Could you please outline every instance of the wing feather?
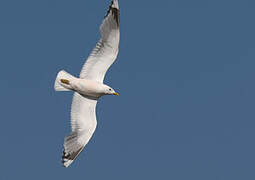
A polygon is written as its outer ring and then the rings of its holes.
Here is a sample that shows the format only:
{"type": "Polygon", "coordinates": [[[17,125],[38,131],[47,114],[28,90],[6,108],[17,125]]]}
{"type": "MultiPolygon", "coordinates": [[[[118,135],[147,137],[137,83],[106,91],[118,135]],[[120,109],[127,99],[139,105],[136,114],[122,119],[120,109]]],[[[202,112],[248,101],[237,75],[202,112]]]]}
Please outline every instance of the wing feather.
{"type": "Polygon", "coordinates": [[[62,159],[62,163],[63,163],[65,167],[67,167],[73,162],[83,149],[89,141],[93,134],[96,128],[97,123],[96,118],[96,108],[97,100],[91,98],[85,97],[75,92],[73,98],[71,113],[71,127],[72,131],[71,134],[66,137],[65,138],[63,154],[62,159]]]}
{"type": "Polygon", "coordinates": [[[90,126],[94,126],[94,123],[96,123],[96,108],[97,100],[87,97],[85,97],[76,92],[75,91],[73,98],[71,112],[71,127],[72,131],[76,131],[80,132],[91,128],[90,126]]]}
{"type": "Polygon", "coordinates": [[[88,58],[85,63],[82,69],[80,74],[80,78],[84,78],[97,81],[99,82],[103,82],[106,73],[109,68],[115,60],[118,54],[119,49],[120,31],[120,22],[119,11],[118,0],[113,0],[105,17],[100,27],[101,38],[98,42],[88,58]]]}

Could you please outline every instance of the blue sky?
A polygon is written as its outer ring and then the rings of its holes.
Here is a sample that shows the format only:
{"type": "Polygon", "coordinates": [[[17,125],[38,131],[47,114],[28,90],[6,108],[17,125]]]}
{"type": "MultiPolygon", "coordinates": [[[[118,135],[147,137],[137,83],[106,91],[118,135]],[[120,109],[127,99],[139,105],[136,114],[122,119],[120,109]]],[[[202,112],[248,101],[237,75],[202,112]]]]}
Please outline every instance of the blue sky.
{"type": "Polygon", "coordinates": [[[82,65],[99,38],[98,30],[110,2],[105,0],[79,0],[75,1],[59,0],[11,0],[0,0],[0,71],[1,91],[0,95],[1,117],[0,135],[1,145],[0,179],[6,180],[23,179],[103,179],[164,179],[185,180],[189,179],[200,180],[254,180],[255,146],[254,142],[255,132],[255,86],[254,82],[255,72],[255,27],[254,23],[255,11],[255,1],[241,0],[196,0],[146,1],[120,0],[121,16],[121,39],[118,59],[107,73],[105,82],[121,93],[120,97],[104,96],[99,102],[97,108],[98,127],[92,139],[77,160],[67,169],[62,167],[61,158],[63,139],[70,131],[69,118],[72,92],[54,92],[53,85],[57,71],[64,69],[73,74],[78,75],[82,65]]]}

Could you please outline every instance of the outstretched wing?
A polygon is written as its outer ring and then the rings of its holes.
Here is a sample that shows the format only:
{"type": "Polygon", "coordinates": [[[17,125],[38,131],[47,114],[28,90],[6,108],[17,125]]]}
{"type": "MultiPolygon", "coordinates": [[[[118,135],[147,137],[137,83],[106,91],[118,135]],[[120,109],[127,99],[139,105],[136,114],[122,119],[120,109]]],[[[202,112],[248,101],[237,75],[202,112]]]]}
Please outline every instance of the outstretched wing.
{"type": "Polygon", "coordinates": [[[82,69],[80,74],[80,78],[84,78],[94,80],[99,82],[103,82],[106,73],[109,68],[115,60],[118,54],[119,47],[120,33],[120,24],[119,11],[118,0],[112,0],[112,2],[106,15],[100,27],[101,37],[101,38],[86,61],[82,69]]]}
{"type": "Polygon", "coordinates": [[[96,128],[97,121],[96,120],[96,108],[97,100],[92,99],[85,97],[75,92],[73,98],[71,113],[71,127],[72,131],[71,134],[66,137],[65,138],[63,154],[62,158],[62,162],[65,167],[67,167],[73,162],[89,141],[93,134],[96,128]]]}

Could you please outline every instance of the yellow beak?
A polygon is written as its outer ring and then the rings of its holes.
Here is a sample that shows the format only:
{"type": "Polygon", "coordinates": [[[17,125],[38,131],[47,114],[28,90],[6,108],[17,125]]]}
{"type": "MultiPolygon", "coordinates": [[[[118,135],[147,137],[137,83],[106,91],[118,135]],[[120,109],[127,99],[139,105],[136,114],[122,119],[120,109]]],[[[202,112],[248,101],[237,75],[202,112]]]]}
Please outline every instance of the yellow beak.
{"type": "Polygon", "coordinates": [[[119,94],[115,92],[114,94],[113,92],[113,95],[120,96],[119,94]]]}

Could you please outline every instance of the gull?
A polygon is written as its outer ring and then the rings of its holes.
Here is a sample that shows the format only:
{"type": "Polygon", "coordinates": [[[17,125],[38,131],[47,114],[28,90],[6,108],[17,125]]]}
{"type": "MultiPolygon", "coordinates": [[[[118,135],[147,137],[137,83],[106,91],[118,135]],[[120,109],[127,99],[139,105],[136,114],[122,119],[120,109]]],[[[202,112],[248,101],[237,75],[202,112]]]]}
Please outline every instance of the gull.
{"type": "Polygon", "coordinates": [[[96,46],[92,51],[82,68],[79,78],[75,77],[63,70],[58,73],[54,85],[55,91],[74,91],[74,92],[71,110],[71,128],[72,132],[64,139],[62,162],[65,167],[67,167],[74,161],[84,148],[91,138],[97,126],[96,111],[97,100],[104,95],[119,95],[113,88],[103,83],[106,72],[116,59],[119,51],[120,29],[119,7],[118,0],[112,0],[107,13],[100,27],[100,31],[101,37],[96,46]]]}

